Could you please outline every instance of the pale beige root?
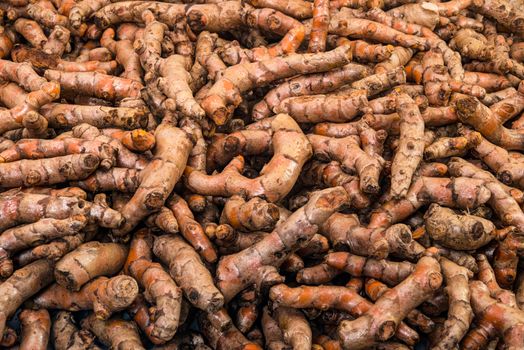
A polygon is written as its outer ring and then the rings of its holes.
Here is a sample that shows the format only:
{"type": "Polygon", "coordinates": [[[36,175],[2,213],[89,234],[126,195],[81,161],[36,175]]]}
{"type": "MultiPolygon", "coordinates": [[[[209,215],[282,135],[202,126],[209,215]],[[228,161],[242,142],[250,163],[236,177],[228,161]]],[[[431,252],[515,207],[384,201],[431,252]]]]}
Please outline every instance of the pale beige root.
{"type": "Polygon", "coordinates": [[[32,224],[20,226],[6,230],[0,235],[0,276],[4,278],[10,276],[13,272],[13,264],[10,257],[16,252],[46,243],[55,239],[70,235],[76,234],[86,225],[87,221],[86,217],[82,215],[75,215],[69,218],[61,220],[57,219],[42,219],[32,224]]]}
{"type": "Polygon", "coordinates": [[[0,164],[0,173],[3,180],[2,187],[7,188],[26,186],[43,186],[56,184],[72,180],[79,180],[85,178],[95,171],[99,164],[99,159],[96,155],[89,153],[83,154],[75,154],[52,158],[29,160],[23,160],[0,164]]]}
{"type": "Polygon", "coordinates": [[[517,6],[513,6],[510,2],[498,0],[474,0],[472,4],[471,8],[483,15],[492,18],[503,26],[509,28],[521,34],[524,30],[524,19],[519,2],[517,6]]]}
{"type": "Polygon", "coordinates": [[[374,68],[374,73],[385,73],[397,67],[401,67],[406,65],[413,55],[413,50],[411,49],[400,46],[396,46],[390,56],[390,57],[383,61],[376,64],[374,68]]]}
{"type": "Polygon", "coordinates": [[[325,93],[333,91],[344,85],[363,78],[370,73],[370,69],[366,66],[353,63],[349,63],[344,66],[327,72],[296,77],[284,82],[268,92],[261,101],[256,104],[253,108],[252,115],[255,120],[259,120],[269,116],[276,110],[283,100],[289,97],[293,97],[325,93]]]}
{"type": "Polygon", "coordinates": [[[53,344],[56,350],[66,350],[70,349],[81,350],[100,350],[102,349],[95,344],[94,336],[87,330],[79,330],[75,324],[71,312],[62,311],[57,313],[52,326],[52,337],[54,340],[53,344]]]}
{"type": "Polygon", "coordinates": [[[501,240],[507,232],[497,229],[491,221],[474,215],[460,215],[448,208],[442,207],[437,204],[432,204],[428,209],[424,215],[426,231],[435,242],[448,248],[459,250],[475,250],[484,246],[494,239],[501,240]]]}
{"type": "Polygon", "coordinates": [[[358,277],[364,276],[377,279],[384,282],[389,285],[396,285],[401,282],[411,274],[414,269],[414,265],[408,262],[397,262],[386,260],[377,260],[372,258],[368,258],[344,252],[334,252],[326,255],[325,258],[325,262],[331,266],[348,273],[353,276],[358,277]]]}
{"type": "Polygon", "coordinates": [[[337,333],[344,349],[363,349],[382,341],[386,341],[393,336],[401,321],[408,313],[420,304],[431,297],[436,290],[441,286],[443,278],[440,271],[440,267],[434,250],[430,249],[426,253],[418,262],[413,273],[405,280],[395,287],[383,294],[369,310],[365,314],[354,321],[342,321],[339,326],[337,333]],[[404,300],[400,304],[398,300],[404,300]]]}
{"type": "Polygon", "coordinates": [[[23,36],[32,46],[38,48],[42,48],[45,43],[47,42],[47,38],[45,34],[39,24],[35,21],[23,18],[18,18],[15,22],[13,26],[16,32],[23,36]]]}
{"type": "Polygon", "coordinates": [[[292,346],[294,350],[306,350],[311,349],[312,341],[312,332],[307,320],[301,311],[286,307],[279,307],[274,311],[275,319],[282,330],[283,336],[285,341],[292,346]]]}
{"type": "Polygon", "coordinates": [[[385,162],[381,156],[377,154],[371,156],[360,148],[358,139],[353,136],[349,136],[344,138],[331,138],[319,135],[309,134],[308,138],[313,148],[314,156],[322,160],[335,160],[340,162],[343,170],[349,173],[357,173],[360,180],[360,188],[363,193],[378,193],[380,189],[379,182],[380,176],[385,162]]]}
{"type": "Polygon", "coordinates": [[[264,335],[265,341],[266,346],[268,350],[292,350],[291,346],[285,344],[284,337],[282,331],[279,326],[278,322],[271,316],[267,307],[264,307],[262,313],[261,322],[262,330],[264,335]]]}
{"type": "MultiPolygon", "coordinates": [[[[322,310],[333,309],[344,311],[353,317],[358,318],[367,312],[373,305],[371,302],[360,296],[357,291],[346,286],[333,286],[329,285],[313,286],[301,286],[294,289],[282,284],[271,287],[269,296],[275,306],[281,307],[302,309],[311,308],[322,310]]],[[[396,331],[396,336],[403,341],[409,344],[415,344],[418,340],[418,335],[401,321],[398,331],[396,331]]]]}
{"type": "Polygon", "coordinates": [[[156,256],[169,267],[170,274],[183,291],[187,299],[196,307],[208,312],[215,312],[223,306],[224,302],[224,298],[213,282],[213,279],[209,271],[203,264],[198,255],[191,246],[184,242],[181,238],[163,235],[155,240],[153,251],[156,256]]]}
{"type": "Polygon", "coordinates": [[[154,152],[154,158],[145,168],[140,175],[142,179],[139,187],[129,202],[122,208],[121,212],[126,220],[124,225],[120,228],[113,231],[117,235],[122,236],[128,234],[143,218],[152,213],[159,210],[164,204],[182,174],[183,170],[193,146],[193,141],[190,131],[178,128],[167,118],[156,128],[155,133],[156,146],[154,152]]]}
{"type": "Polygon", "coordinates": [[[52,283],[53,279],[53,264],[46,260],[38,260],[14,272],[13,275],[3,282],[0,286],[0,334],[3,335],[6,328],[6,323],[9,317],[11,317],[22,304],[24,302],[44,287],[52,283]]]}
{"type": "Polygon", "coordinates": [[[349,200],[352,206],[356,208],[361,209],[368,207],[370,204],[369,196],[360,190],[360,182],[358,177],[349,175],[344,172],[340,163],[333,161],[329,163],[322,163],[318,161],[312,161],[306,165],[301,175],[301,181],[307,186],[315,186],[321,184],[328,187],[341,186],[345,189],[349,196],[349,200]]]}
{"type": "Polygon", "coordinates": [[[21,192],[7,193],[0,197],[0,205],[6,209],[0,212],[0,229],[5,230],[16,225],[32,223],[44,218],[65,219],[73,215],[81,214],[88,218],[90,223],[94,222],[103,227],[117,227],[121,225],[123,221],[122,216],[116,211],[106,206],[108,205],[101,202],[95,203],[89,202],[77,197],[59,197],[50,195],[26,193],[21,192]]]}
{"type": "Polygon", "coordinates": [[[328,52],[313,54],[294,54],[284,57],[278,57],[260,62],[250,63],[243,63],[227,68],[221,78],[215,82],[201,102],[203,108],[208,116],[218,125],[223,125],[230,119],[234,110],[242,101],[242,94],[256,87],[262,87],[278,79],[281,79],[298,74],[303,74],[321,72],[327,71],[347,64],[351,56],[350,47],[343,46],[328,52]],[[261,70],[267,72],[262,75],[257,75],[253,73],[261,70]]]}
{"type": "Polygon", "coordinates": [[[221,173],[214,175],[207,175],[190,167],[186,167],[186,186],[196,194],[229,197],[236,194],[243,194],[249,198],[259,196],[271,202],[279,201],[287,195],[297,180],[303,166],[312,154],[311,145],[295,121],[287,115],[281,114],[267,121],[273,133],[272,141],[273,149],[273,157],[264,167],[259,177],[252,179],[247,178],[241,175],[244,163],[243,157],[236,157],[227,165],[221,173]]]}
{"type": "Polygon", "coordinates": [[[83,0],[75,3],[72,7],[69,13],[69,21],[72,28],[79,29],[82,25],[92,14],[100,9],[106,5],[110,4],[111,2],[107,0],[101,0],[93,1],[83,0]]]}
{"type": "Polygon", "coordinates": [[[130,350],[145,350],[140,338],[140,335],[134,322],[130,321],[126,321],[119,318],[112,318],[108,320],[100,320],[93,314],[91,314],[83,319],[81,323],[82,327],[93,333],[101,343],[113,349],[130,350]]]}
{"type": "Polygon", "coordinates": [[[312,52],[312,53],[325,51],[326,46],[327,34],[329,25],[330,15],[329,4],[329,0],[315,0],[313,7],[313,17],[312,24],[308,46],[308,52],[312,52]]]}
{"type": "Polygon", "coordinates": [[[476,317],[481,321],[487,322],[488,327],[492,328],[503,338],[504,344],[508,349],[518,349],[524,347],[524,311],[514,308],[499,302],[491,297],[487,286],[480,281],[472,281],[469,285],[471,293],[471,304],[476,317]]]}
{"type": "Polygon", "coordinates": [[[101,243],[96,241],[92,241],[82,245],[62,258],[57,264],[54,271],[56,282],[67,289],[74,291],[79,291],[82,286],[97,276],[112,275],[118,272],[123,267],[128,251],[127,247],[123,245],[114,243],[101,243]]]}
{"type": "Polygon", "coordinates": [[[135,49],[140,56],[140,61],[142,66],[147,73],[144,80],[149,84],[155,84],[159,89],[167,98],[163,103],[165,109],[174,112],[178,110],[184,116],[199,120],[204,118],[205,112],[194,98],[189,85],[191,81],[191,76],[188,71],[190,69],[188,60],[182,55],[176,54],[172,55],[165,59],[161,57],[161,45],[167,26],[156,20],[150,11],[147,11],[142,15],[147,25],[141,38],[135,41],[135,49]]]}
{"type": "Polygon", "coordinates": [[[281,12],[285,14],[293,17],[299,19],[304,19],[309,18],[313,16],[313,7],[311,3],[306,1],[300,0],[294,0],[283,2],[272,0],[249,0],[248,2],[253,6],[259,8],[270,8],[281,12]]]}
{"type": "Polygon", "coordinates": [[[425,147],[424,154],[424,158],[427,160],[432,160],[446,158],[454,156],[459,156],[465,154],[466,151],[479,145],[483,139],[479,132],[472,132],[463,136],[455,137],[443,137],[436,140],[429,145],[425,147]]]}
{"type": "Polygon", "coordinates": [[[365,90],[368,97],[376,95],[393,87],[397,85],[406,84],[406,74],[404,68],[399,67],[384,73],[377,73],[368,76],[355,82],[351,83],[351,87],[357,90],[365,90]]]}
{"type": "Polygon", "coordinates": [[[140,98],[140,92],[143,87],[141,83],[131,79],[118,77],[96,72],[65,72],[54,70],[46,70],[44,76],[50,80],[57,81],[64,92],[75,94],[82,94],[108,100],[120,100],[126,98],[136,99],[140,98]]]}
{"type": "Polygon", "coordinates": [[[105,5],[94,13],[92,17],[97,27],[101,29],[105,29],[113,25],[127,22],[134,23],[144,23],[142,15],[147,11],[151,11],[159,21],[166,24],[171,28],[176,28],[181,18],[183,18],[185,13],[185,5],[183,4],[157,2],[153,1],[144,1],[140,2],[130,1],[120,1],[105,5]]]}
{"type": "Polygon", "coordinates": [[[381,227],[386,228],[395,223],[401,222],[418,210],[422,205],[433,202],[443,206],[467,209],[475,208],[487,202],[491,197],[491,193],[483,179],[472,179],[464,175],[454,174],[455,178],[423,177],[419,177],[412,185],[405,198],[399,200],[391,199],[385,202],[377,209],[372,212],[368,228],[377,228],[381,227]]]}
{"type": "Polygon", "coordinates": [[[428,28],[433,30],[439,22],[439,10],[438,5],[430,2],[421,2],[423,3],[411,4],[406,4],[393,8],[387,12],[391,16],[402,19],[408,22],[417,24],[428,28]]]}
{"type": "Polygon", "coordinates": [[[423,135],[424,131],[424,121],[421,116],[418,106],[414,102],[407,94],[400,94],[397,98],[397,112],[400,116],[400,141],[393,160],[391,168],[391,195],[396,198],[405,197],[411,185],[413,175],[421,160],[423,155],[424,147],[423,135]]]}
{"type": "Polygon", "coordinates": [[[315,95],[291,97],[285,99],[275,108],[275,112],[280,113],[287,113],[293,117],[297,122],[306,123],[315,123],[327,121],[334,122],[342,122],[352,120],[360,113],[369,110],[368,105],[367,94],[365,90],[350,90],[344,93],[338,93],[323,95],[315,95]]]}
{"type": "Polygon", "coordinates": [[[342,187],[336,187],[314,193],[306,205],[295,212],[285,221],[277,227],[274,231],[252,246],[236,254],[224,257],[220,260],[217,270],[217,283],[227,301],[232,299],[235,295],[249,285],[254,283],[258,288],[271,285],[282,281],[282,277],[278,273],[277,269],[289,254],[302,247],[316,232],[321,224],[347,200],[347,194],[342,187]]]}
{"type": "Polygon", "coordinates": [[[132,241],[130,250],[124,270],[127,273],[134,277],[145,290],[144,295],[153,306],[149,308],[144,308],[145,315],[137,312],[134,316],[135,321],[142,327],[140,322],[147,318],[149,324],[143,330],[151,341],[156,344],[164,343],[172,339],[178,329],[182,299],[182,291],[160,264],[152,262],[152,237],[147,230],[142,230],[136,233],[132,241]]]}
{"type": "Polygon", "coordinates": [[[48,120],[50,127],[57,128],[70,128],[83,123],[87,123],[98,128],[120,128],[130,130],[146,127],[147,123],[147,110],[143,108],[114,107],[100,106],[90,106],[74,105],[54,103],[49,103],[41,107],[40,111],[44,117],[48,120]]]}
{"type": "Polygon", "coordinates": [[[354,18],[353,13],[350,9],[343,8],[331,17],[329,29],[329,34],[336,34],[340,36],[346,36],[352,39],[358,39],[371,40],[386,44],[398,45],[409,48],[425,50],[430,47],[430,43],[428,39],[413,35],[406,34],[392,28],[391,26],[370,20],[361,18],[354,18]],[[353,18],[349,22],[347,18],[353,18]]]}
{"type": "Polygon", "coordinates": [[[272,231],[281,216],[277,206],[274,204],[265,202],[265,201],[259,198],[254,198],[248,201],[244,200],[241,196],[235,195],[228,199],[223,209],[220,219],[221,224],[229,224],[235,229],[243,231],[272,231]]]}
{"type": "Polygon", "coordinates": [[[111,28],[105,30],[100,40],[101,45],[109,49],[115,56],[116,61],[124,67],[124,71],[121,75],[122,77],[131,79],[142,83],[142,75],[143,73],[138,54],[136,53],[131,40],[114,40],[115,31],[111,28]]]}
{"type": "Polygon", "coordinates": [[[519,205],[511,195],[510,189],[501,183],[489,172],[478,168],[475,165],[460,158],[453,157],[448,164],[450,174],[454,176],[464,176],[485,181],[485,186],[491,193],[489,204],[504,224],[515,226],[519,232],[524,232],[524,214],[519,205]]]}
{"type": "Polygon", "coordinates": [[[442,327],[440,339],[431,348],[442,350],[456,348],[468,330],[473,319],[473,313],[470,304],[470,292],[468,284],[469,279],[473,278],[473,273],[469,270],[456,264],[445,258],[440,258],[440,262],[446,285],[445,290],[449,300],[449,308],[447,318],[442,327]]]}
{"type": "Polygon", "coordinates": [[[51,320],[49,313],[46,309],[35,310],[27,309],[23,309],[19,316],[22,329],[21,334],[21,339],[19,349],[22,350],[45,350],[47,349],[50,336],[51,326],[51,320]]]}
{"type": "MultiPolygon", "coordinates": [[[[69,48],[70,46],[69,44],[71,33],[66,27],[60,25],[56,25],[49,35],[47,42],[43,46],[42,51],[47,54],[62,56],[69,48]]],[[[65,61],[61,60],[62,63],[66,63],[65,61]]]]}
{"type": "Polygon", "coordinates": [[[194,216],[186,201],[179,196],[173,193],[168,201],[167,206],[173,213],[180,226],[180,233],[193,247],[202,257],[207,262],[212,263],[217,260],[217,254],[211,242],[204,232],[202,227],[194,218],[194,216]]]}
{"type": "Polygon", "coordinates": [[[73,292],[57,284],[53,285],[33,299],[34,303],[39,307],[49,309],[56,309],[72,311],[87,310],[93,310],[99,319],[106,319],[110,317],[112,313],[124,310],[130,306],[137,296],[139,291],[138,286],[135,280],[128,276],[117,276],[112,278],[102,277],[97,278],[89,282],[85,285],[77,292],[73,292]]]}

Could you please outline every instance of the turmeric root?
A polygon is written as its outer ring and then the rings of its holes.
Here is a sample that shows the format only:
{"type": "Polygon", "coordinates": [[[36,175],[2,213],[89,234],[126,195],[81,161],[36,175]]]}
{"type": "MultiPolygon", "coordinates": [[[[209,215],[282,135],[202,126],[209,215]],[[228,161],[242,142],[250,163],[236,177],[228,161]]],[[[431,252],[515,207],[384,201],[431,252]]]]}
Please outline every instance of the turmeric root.
{"type": "Polygon", "coordinates": [[[426,231],[435,242],[449,248],[457,250],[474,250],[484,246],[494,239],[500,240],[504,238],[507,233],[502,230],[497,230],[494,224],[490,221],[483,218],[471,215],[457,215],[453,210],[439,206],[438,204],[432,204],[427,211],[425,215],[425,225],[426,231]]]}
{"type": "Polygon", "coordinates": [[[199,223],[195,221],[194,217],[186,202],[182,198],[173,193],[167,204],[168,208],[174,213],[176,219],[180,226],[180,232],[183,236],[204,259],[206,261],[212,263],[217,260],[217,255],[209,239],[208,239],[199,223]]]}
{"type": "Polygon", "coordinates": [[[365,348],[373,344],[378,341],[384,341],[392,337],[402,319],[413,309],[432,295],[435,290],[439,288],[442,282],[442,277],[438,261],[435,259],[433,250],[429,250],[418,262],[412,275],[398,285],[387,292],[380,298],[376,302],[365,314],[354,321],[342,321],[338,328],[338,335],[343,347],[347,349],[356,349],[365,348]],[[404,295],[408,296],[405,303],[399,305],[396,301],[400,295],[404,295]]]}
{"type": "MultiPolygon", "coordinates": [[[[345,287],[337,286],[317,286],[313,287],[307,286],[303,286],[296,288],[290,288],[282,284],[274,286],[270,289],[270,297],[273,302],[280,307],[293,308],[304,308],[311,307],[321,309],[333,308],[346,311],[354,317],[358,317],[366,313],[373,305],[372,303],[363,298],[355,291],[345,287]]],[[[401,323],[396,335],[408,343],[414,344],[418,339],[417,334],[403,323],[401,323]]]]}
{"type": "Polygon", "coordinates": [[[340,187],[321,191],[312,196],[306,205],[294,213],[283,223],[279,226],[269,235],[251,247],[236,254],[225,257],[219,263],[217,270],[217,284],[224,295],[225,300],[229,300],[249,284],[255,283],[258,288],[280,282],[282,278],[278,273],[276,268],[282,263],[288,252],[292,252],[297,249],[315,233],[323,222],[347,200],[345,191],[340,187]],[[254,266],[259,266],[259,271],[255,274],[249,270],[254,266]],[[296,230],[296,225],[301,226],[300,232],[296,230]],[[269,243],[270,251],[265,248],[269,243]],[[243,276],[247,273],[252,275],[243,276]]]}
{"type": "Polygon", "coordinates": [[[471,292],[471,305],[476,316],[480,319],[486,319],[493,328],[503,337],[504,344],[509,348],[517,348],[523,346],[522,329],[524,322],[524,315],[521,310],[516,309],[503,304],[490,297],[488,288],[481,281],[472,281],[469,285],[471,292]]]}
{"type": "Polygon", "coordinates": [[[401,118],[400,127],[400,142],[393,161],[391,171],[391,195],[395,198],[400,198],[406,196],[412,181],[413,174],[421,160],[423,155],[424,146],[423,142],[424,122],[416,105],[408,95],[403,94],[397,97],[397,109],[401,118]]]}
{"type": "Polygon", "coordinates": [[[214,284],[210,273],[203,264],[194,249],[178,237],[161,236],[155,240],[153,250],[155,255],[169,267],[170,273],[173,278],[183,291],[188,300],[198,308],[210,312],[215,312],[223,306],[224,302],[224,297],[214,284]]]}
{"type": "Polygon", "coordinates": [[[54,341],[54,346],[56,350],[78,349],[101,350],[94,342],[94,337],[88,330],[79,330],[74,323],[71,313],[63,311],[60,311],[54,320],[52,328],[52,333],[54,341]]]}
{"type": "Polygon", "coordinates": [[[39,260],[14,272],[13,275],[0,285],[1,296],[0,303],[0,334],[4,334],[8,318],[12,316],[21,304],[39,291],[39,290],[52,283],[53,279],[53,264],[45,260],[39,260]]]}
{"type": "Polygon", "coordinates": [[[270,127],[273,132],[272,142],[273,146],[273,158],[264,168],[259,177],[254,179],[249,179],[241,175],[244,161],[242,157],[236,157],[225,168],[222,173],[209,176],[188,167],[185,172],[187,186],[195,192],[203,195],[222,196],[230,196],[243,193],[249,198],[256,196],[261,196],[271,202],[275,202],[287,195],[298,177],[302,167],[311,154],[311,146],[297,124],[289,116],[280,114],[270,121],[270,127]]]}
{"type": "MultiPolygon", "coordinates": [[[[61,286],[75,292],[79,291],[82,286],[97,276],[112,275],[116,273],[123,267],[127,253],[127,248],[122,245],[114,243],[102,243],[93,241],[82,245],[61,259],[57,264],[54,271],[56,282],[61,286]]],[[[123,284],[128,286],[128,283],[123,284]]]]}
{"type": "Polygon", "coordinates": [[[275,315],[275,319],[278,323],[280,328],[282,329],[285,341],[291,345],[293,349],[302,350],[311,349],[312,339],[312,331],[304,315],[298,310],[285,307],[279,307],[274,311],[275,315]]]}
{"type": "Polygon", "coordinates": [[[187,160],[193,144],[192,138],[188,131],[176,127],[169,121],[165,120],[155,131],[155,138],[156,142],[155,153],[155,158],[142,172],[140,185],[133,197],[122,209],[122,213],[126,220],[124,226],[113,232],[121,236],[130,232],[138,223],[138,222],[149,214],[160,209],[164,204],[169,194],[182,174],[183,168],[187,160]]]}
{"type": "Polygon", "coordinates": [[[228,199],[224,207],[220,220],[220,224],[228,223],[235,229],[245,231],[271,231],[275,226],[280,217],[280,213],[277,206],[271,203],[268,203],[259,198],[254,198],[246,202],[241,196],[235,195],[228,199]]]}
{"type": "Polygon", "coordinates": [[[21,341],[19,349],[24,349],[47,350],[51,328],[51,320],[48,311],[44,309],[38,310],[34,310],[24,309],[19,316],[22,328],[21,341]]]}
{"type": "Polygon", "coordinates": [[[348,273],[356,277],[364,276],[374,278],[382,281],[389,285],[395,285],[401,282],[413,272],[414,268],[413,264],[406,262],[397,263],[392,261],[371,259],[343,252],[328,253],[325,258],[326,263],[333,267],[348,273]]]}
{"type": "Polygon", "coordinates": [[[267,307],[264,307],[261,320],[262,328],[264,336],[266,343],[266,347],[270,350],[288,350],[292,349],[291,346],[285,344],[284,340],[284,336],[277,322],[270,314],[267,307]]]}
{"type": "Polygon", "coordinates": [[[155,306],[147,310],[153,322],[145,331],[151,341],[155,343],[162,343],[171,339],[175,334],[178,327],[180,314],[182,293],[180,289],[165,270],[158,264],[152,262],[151,239],[153,238],[144,231],[137,233],[131,244],[130,250],[124,270],[134,277],[145,290],[145,295],[149,302],[155,306]]]}
{"type": "Polygon", "coordinates": [[[277,57],[270,60],[252,63],[246,63],[233,66],[227,69],[219,80],[217,80],[207,93],[201,103],[203,108],[208,116],[218,125],[223,125],[230,119],[233,111],[242,101],[241,94],[255,87],[260,87],[268,84],[275,80],[285,78],[300,73],[304,74],[309,73],[321,72],[342,66],[348,63],[350,53],[348,47],[343,46],[329,52],[323,53],[299,55],[292,55],[282,58],[277,57]],[[267,74],[260,76],[256,76],[251,73],[259,70],[267,71],[267,74]]]}
{"type": "Polygon", "coordinates": [[[64,236],[72,235],[80,231],[86,225],[87,221],[86,217],[82,215],[75,215],[70,218],[62,220],[54,219],[42,219],[32,224],[17,227],[4,231],[0,236],[0,248],[1,255],[0,262],[0,276],[7,277],[13,273],[13,264],[10,258],[14,253],[64,236]]]}
{"type": "Polygon", "coordinates": [[[330,19],[329,8],[329,1],[323,0],[315,0],[313,7],[313,16],[312,27],[308,47],[308,52],[321,52],[325,50],[327,35],[329,24],[330,19]]]}
{"type": "Polygon", "coordinates": [[[99,320],[93,313],[82,320],[82,327],[92,332],[102,344],[117,349],[129,349],[144,350],[138,331],[134,323],[129,321],[125,321],[117,318],[112,318],[108,320],[99,320]]]}
{"type": "Polygon", "coordinates": [[[72,292],[58,284],[54,284],[36,297],[34,301],[37,306],[42,308],[66,310],[70,311],[89,310],[93,310],[98,319],[107,319],[114,313],[126,309],[134,300],[138,294],[138,286],[135,280],[128,276],[117,276],[112,278],[103,277],[99,277],[87,283],[77,292],[72,292]]]}

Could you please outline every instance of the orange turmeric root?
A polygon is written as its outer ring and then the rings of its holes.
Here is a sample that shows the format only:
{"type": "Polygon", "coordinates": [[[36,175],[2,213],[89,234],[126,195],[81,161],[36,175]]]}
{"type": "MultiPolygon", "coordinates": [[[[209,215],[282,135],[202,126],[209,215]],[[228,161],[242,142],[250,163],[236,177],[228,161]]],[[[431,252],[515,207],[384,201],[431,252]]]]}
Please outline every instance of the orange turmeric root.
{"type": "Polygon", "coordinates": [[[126,309],[134,300],[137,296],[139,291],[138,286],[135,280],[128,276],[117,276],[112,278],[100,277],[93,280],[84,285],[78,292],[72,292],[56,283],[40,294],[33,300],[38,307],[49,309],[56,309],[72,311],[87,310],[93,310],[98,319],[107,319],[114,313],[126,309]]]}
{"type": "Polygon", "coordinates": [[[347,200],[347,194],[340,186],[315,193],[306,205],[294,213],[271,233],[251,247],[236,254],[227,256],[220,260],[217,270],[217,284],[224,295],[226,301],[230,300],[248,285],[254,283],[259,288],[281,282],[282,278],[277,271],[277,267],[281,264],[288,254],[298,249],[315,234],[321,224],[347,200]],[[254,272],[252,267],[258,267],[258,271],[254,272]],[[296,230],[299,225],[300,229],[296,230]]]}
{"type": "Polygon", "coordinates": [[[51,320],[48,311],[44,309],[36,310],[24,309],[19,316],[22,329],[21,340],[19,349],[47,350],[51,328],[51,320]]]}
{"type": "Polygon", "coordinates": [[[145,350],[140,339],[140,336],[134,323],[117,318],[112,318],[108,320],[104,320],[98,319],[93,313],[82,320],[82,328],[86,329],[92,332],[103,345],[117,349],[128,349],[145,350]]]}
{"type": "Polygon", "coordinates": [[[369,310],[365,314],[354,321],[342,321],[339,326],[337,332],[342,345],[344,349],[363,349],[381,341],[385,341],[392,337],[397,329],[402,319],[412,310],[424,301],[432,296],[435,290],[439,288],[443,280],[440,270],[439,264],[435,257],[434,250],[428,250],[425,255],[418,262],[413,273],[405,280],[395,287],[383,294],[369,310]],[[398,297],[406,301],[401,304],[397,303],[398,297]]]}
{"type": "Polygon", "coordinates": [[[246,202],[241,196],[236,195],[229,198],[226,203],[222,212],[220,219],[220,224],[229,224],[235,229],[243,231],[272,231],[281,216],[277,206],[271,203],[268,203],[259,198],[254,198],[246,202]]]}
{"type": "Polygon", "coordinates": [[[154,321],[144,331],[153,343],[158,344],[168,341],[174,336],[178,328],[180,314],[182,293],[180,289],[166,271],[157,263],[152,262],[152,253],[151,248],[152,242],[152,238],[145,229],[136,233],[132,241],[130,250],[124,270],[129,274],[134,277],[145,290],[145,295],[147,299],[153,306],[147,310],[148,316],[154,321]]]}
{"type": "Polygon", "coordinates": [[[309,40],[308,48],[308,52],[316,53],[325,51],[328,30],[330,18],[329,7],[329,1],[325,0],[315,0],[313,7],[313,18],[312,27],[309,40]]]}
{"type": "Polygon", "coordinates": [[[52,333],[54,341],[54,346],[56,350],[63,350],[79,348],[79,349],[102,350],[98,346],[94,344],[94,337],[88,330],[79,330],[75,324],[71,313],[64,311],[60,311],[54,320],[52,327],[52,333]]]}
{"type": "Polygon", "coordinates": [[[311,349],[312,341],[312,332],[308,322],[304,315],[298,310],[281,306],[274,310],[275,318],[283,332],[285,341],[292,346],[293,349],[300,350],[304,350],[311,349]]]}

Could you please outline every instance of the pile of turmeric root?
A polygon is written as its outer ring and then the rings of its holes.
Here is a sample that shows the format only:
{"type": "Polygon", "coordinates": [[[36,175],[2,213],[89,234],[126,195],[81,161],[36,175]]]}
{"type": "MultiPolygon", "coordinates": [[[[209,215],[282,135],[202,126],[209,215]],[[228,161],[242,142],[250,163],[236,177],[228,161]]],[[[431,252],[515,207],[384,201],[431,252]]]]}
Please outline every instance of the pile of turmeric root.
{"type": "Polygon", "coordinates": [[[317,0],[147,1],[91,0],[2,0],[0,10],[0,349],[101,349],[294,350],[415,349],[524,349],[524,176],[524,3],[520,0],[317,0]]]}

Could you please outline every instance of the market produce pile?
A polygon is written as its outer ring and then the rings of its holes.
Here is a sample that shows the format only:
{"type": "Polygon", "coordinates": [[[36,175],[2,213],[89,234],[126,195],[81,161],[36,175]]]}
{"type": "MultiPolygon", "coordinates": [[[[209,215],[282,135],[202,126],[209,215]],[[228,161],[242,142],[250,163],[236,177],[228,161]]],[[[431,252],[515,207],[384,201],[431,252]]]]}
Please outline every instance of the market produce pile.
{"type": "Polygon", "coordinates": [[[268,350],[403,349],[524,349],[524,111],[524,3],[520,0],[453,0],[446,2],[415,2],[411,0],[253,0],[231,1],[3,0],[0,4],[0,348],[4,349],[169,349],[268,350]]]}

